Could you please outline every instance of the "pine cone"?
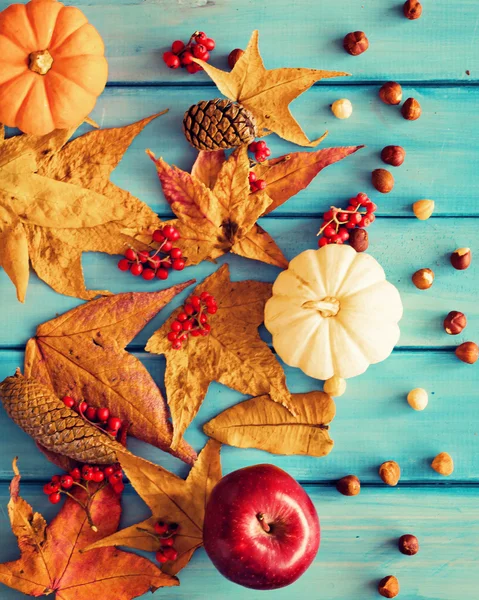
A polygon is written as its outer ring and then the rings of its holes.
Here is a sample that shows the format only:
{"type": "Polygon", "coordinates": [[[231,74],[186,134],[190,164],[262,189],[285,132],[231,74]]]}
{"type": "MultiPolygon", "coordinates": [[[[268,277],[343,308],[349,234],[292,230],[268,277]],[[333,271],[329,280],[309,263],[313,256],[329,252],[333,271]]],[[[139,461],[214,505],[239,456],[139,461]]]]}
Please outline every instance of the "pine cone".
{"type": "Polygon", "coordinates": [[[245,108],[239,104],[226,99],[216,99],[208,101],[202,101],[190,107],[183,118],[183,127],[185,135],[190,144],[199,150],[210,151],[215,151],[232,148],[253,142],[255,137],[255,123],[253,115],[245,108]]]}
{"type": "Polygon", "coordinates": [[[91,425],[57,398],[51,389],[34,379],[27,379],[17,370],[16,376],[8,377],[0,384],[0,398],[8,414],[14,422],[36,441],[49,450],[66,456],[83,463],[104,464],[111,464],[117,462],[116,449],[126,451],[107,434],[91,425]]]}

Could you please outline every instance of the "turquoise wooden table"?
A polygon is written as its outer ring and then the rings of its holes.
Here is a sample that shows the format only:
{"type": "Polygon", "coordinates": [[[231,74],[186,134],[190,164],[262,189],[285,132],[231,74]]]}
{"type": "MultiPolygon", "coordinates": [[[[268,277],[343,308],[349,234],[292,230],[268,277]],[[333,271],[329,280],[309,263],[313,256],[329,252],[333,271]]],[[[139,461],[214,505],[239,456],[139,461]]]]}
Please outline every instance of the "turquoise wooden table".
{"type": "MultiPolygon", "coordinates": [[[[400,342],[389,359],[349,382],[346,395],[337,400],[337,414],[330,431],[336,447],[327,458],[282,457],[225,447],[222,452],[224,473],[259,462],[276,463],[304,484],[314,501],[322,521],[322,547],[311,569],[294,586],[274,592],[257,592],[238,587],[222,578],[201,550],[180,575],[180,588],[157,591],[157,596],[180,600],[321,598],[328,600],[375,598],[377,581],[387,574],[397,575],[406,599],[453,600],[478,597],[476,578],[479,566],[479,367],[463,364],[454,357],[454,347],[465,340],[479,340],[479,259],[465,273],[452,270],[447,255],[457,247],[469,246],[478,257],[479,198],[479,86],[479,3],[475,0],[423,0],[423,17],[415,22],[404,19],[398,0],[343,0],[311,2],[304,0],[75,0],[105,39],[110,67],[109,83],[92,116],[103,127],[122,125],[167,107],[171,112],[149,125],[131,146],[112,180],[151,205],[162,218],[171,215],[144,149],[148,147],[181,168],[190,168],[195,155],[182,136],[180,125],[184,110],[197,101],[219,95],[205,75],[168,70],[161,61],[162,52],[173,39],[185,39],[198,28],[217,39],[212,63],[224,68],[230,49],[244,47],[253,29],[259,29],[261,50],[267,67],[300,66],[352,72],[352,76],[317,85],[292,104],[294,113],[311,139],[329,128],[330,134],[323,146],[367,144],[363,151],[326,170],[305,190],[262,221],[289,259],[316,244],[315,234],[324,209],[364,190],[377,201],[379,217],[370,230],[370,253],[383,264],[389,280],[399,287],[405,308],[400,342]],[[408,151],[404,166],[393,171],[397,183],[393,193],[383,197],[370,186],[370,170],[381,166],[379,152],[387,144],[400,144],[408,151]],[[382,104],[377,96],[380,83],[393,79],[403,83],[405,97],[416,96],[423,108],[423,115],[416,123],[403,120],[395,108],[382,104]],[[370,39],[370,50],[354,59],[340,47],[344,34],[363,29],[370,39]],[[404,472],[398,488],[386,488],[377,475],[378,466],[387,459],[397,460],[404,472]],[[465,333],[455,337],[444,334],[441,319],[452,309],[466,313],[469,323],[465,333]],[[362,494],[352,499],[337,494],[333,481],[351,472],[362,478],[362,494]],[[452,454],[457,468],[449,479],[440,478],[428,464],[441,450],[452,454]],[[405,557],[394,548],[398,535],[411,532],[419,538],[422,549],[416,557],[405,557]],[[434,287],[422,293],[411,284],[411,274],[420,267],[430,267],[437,273],[434,287]],[[423,387],[431,394],[428,408],[419,414],[406,405],[406,393],[414,387],[423,387]],[[412,215],[411,204],[422,197],[436,200],[436,211],[430,221],[420,222],[412,215]],[[348,121],[334,119],[328,106],[338,98],[350,98],[355,111],[348,121]]],[[[5,273],[0,270],[0,380],[22,365],[24,345],[38,324],[81,303],[57,294],[33,276],[25,305],[20,305],[5,273]]],[[[41,486],[56,470],[36,449],[33,442],[0,411],[0,562],[17,558],[18,552],[6,513],[12,456],[20,456],[24,497],[48,518],[56,512],[41,492],[41,486]]],[[[88,287],[113,291],[150,290],[157,287],[117,272],[115,257],[93,254],[83,257],[88,287]]],[[[203,424],[243,396],[215,383],[185,438],[198,450],[204,445],[203,424]]],[[[171,312],[166,308],[128,348],[140,358],[163,389],[164,360],[143,351],[146,340],[171,312]]],[[[229,255],[218,263],[229,262],[234,280],[250,278],[273,281],[278,269],[229,255]]],[[[134,440],[131,449],[185,477],[188,468],[174,458],[134,440]]],[[[142,501],[128,487],[122,525],[132,524],[149,513],[142,501]]],[[[294,392],[317,389],[320,384],[294,369],[286,368],[289,387],[294,392]]],[[[205,263],[172,276],[167,285],[194,277],[201,279],[215,270],[215,265],[205,263]]],[[[274,157],[294,148],[273,135],[268,141],[274,157]]],[[[0,586],[0,600],[17,600],[25,596],[0,586]]],[[[0,0],[0,10],[10,2],[0,0]]]]}

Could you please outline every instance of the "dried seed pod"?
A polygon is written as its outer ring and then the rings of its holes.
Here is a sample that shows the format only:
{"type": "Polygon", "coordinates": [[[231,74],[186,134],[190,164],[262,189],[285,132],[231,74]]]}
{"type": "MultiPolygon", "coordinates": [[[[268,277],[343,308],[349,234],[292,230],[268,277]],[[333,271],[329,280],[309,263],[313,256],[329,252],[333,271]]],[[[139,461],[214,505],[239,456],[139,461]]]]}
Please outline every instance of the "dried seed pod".
{"type": "Polygon", "coordinates": [[[16,376],[8,377],[0,384],[0,398],[7,413],[14,422],[37,442],[49,450],[68,457],[83,463],[104,464],[111,464],[117,461],[116,451],[121,450],[126,452],[121,445],[113,440],[105,433],[90,424],[74,411],[66,406],[53,392],[50,388],[33,379],[27,379],[17,370],[16,376]]]}

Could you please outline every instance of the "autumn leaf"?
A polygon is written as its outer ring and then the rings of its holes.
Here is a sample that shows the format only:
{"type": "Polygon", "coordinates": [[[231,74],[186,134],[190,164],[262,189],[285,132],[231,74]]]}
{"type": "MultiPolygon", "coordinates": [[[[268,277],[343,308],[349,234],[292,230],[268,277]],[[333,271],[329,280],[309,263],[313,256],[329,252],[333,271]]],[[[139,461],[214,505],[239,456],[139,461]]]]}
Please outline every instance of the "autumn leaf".
{"type": "MultiPolygon", "coordinates": [[[[48,525],[41,514],[33,512],[32,507],[19,496],[20,476],[14,463],[15,476],[10,485],[10,498],[8,509],[12,530],[17,538],[21,554],[21,559],[0,565],[0,582],[25,594],[36,597],[53,594],[60,600],[89,600],[106,597],[118,600],[129,600],[159,588],[179,585],[177,579],[163,572],[150,561],[137,555],[113,548],[101,548],[87,553],[82,551],[88,546],[117,531],[121,513],[120,498],[109,485],[104,486],[96,495],[90,511],[99,532],[94,532],[89,526],[85,512],[74,499],[68,498],[56,518],[48,525]]],[[[72,492],[79,501],[84,501],[87,493],[82,489],[72,492]]]]}
{"type": "Polygon", "coordinates": [[[213,260],[226,253],[231,252],[244,257],[257,260],[283,268],[287,267],[288,262],[270,235],[256,223],[259,217],[269,212],[306,187],[323,168],[338,161],[355,152],[363,146],[352,146],[326,149],[313,152],[299,152],[277,158],[254,167],[258,177],[267,181],[267,190],[251,193],[248,177],[250,167],[246,146],[235,150],[227,161],[224,152],[200,152],[190,174],[166,163],[162,158],[156,159],[150,151],[150,156],[155,162],[165,197],[178,219],[171,223],[180,230],[183,252],[188,258],[188,264],[193,265],[205,260],[213,260]]]}
{"type": "Polygon", "coordinates": [[[225,411],[207,423],[203,428],[208,436],[228,445],[243,448],[255,448],[275,454],[292,455],[306,455],[318,457],[327,455],[332,450],[334,443],[329,436],[329,424],[335,416],[335,404],[331,397],[323,392],[314,391],[307,393],[291,395],[291,405],[296,409],[296,417],[280,405],[271,401],[269,396],[265,395],[250,399],[240,403],[225,411]]]}
{"type": "Polygon", "coordinates": [[[159,223],[158,217],[147,205],[112,183],[109,178],[133,140],[158,114],[124,127],[93,131],[66,143],[74,130],[57,130],[45,136],[22,135],[6,139],[0,134],[0,263],[16,287],[18,299],[24,302],[29,276],[30,263],[38,276],[59,293],[86,299],[108,292],[100,290],[86,290],[81,263],[81,253],[91,251],[120,255],[129,245],[140,249],[145,247],[137,238],[143,229],[156,227],[159,223]]]}
{"type": "Polygon", "coordinates": [[[348,73],[301,68],[285,68],[266,70],[259,52],[258,41],[258,31],[254,31],[245,52],[237,62],[231,72],[221,70],[199,59],[194,59],[206,72],[222,93],[231,100],[239,102],[255,116],[258,137],[260,137],[272,132],[287,140],[302,146],[315,146],[324,139],[325,135],[313,141],[309,140],[289,110],[289,104],[316,82],[322,79],[348,75],[348,73]]]}
{"type": "Polygon", "coordinates": [[[101,298],[82,305],[38,327],[35,337],[27,342],[25,358],[25,376],[36,379],[54,390],[58,397],[67,395],[84,400],[90,405],[96,407],[106,406],[114,416],[131,423],[130,434],[177,456],[182,460],[191,464],[196,458],[195,451],[185,442],[171,450],[172,430],[167,407],[159,389],[146,369],[138,359],[124,350],[126,346],[169,301],[192,282],[188,282],[157,292],[127,293],[101,298]]]}
{"type": "Polygon", "coordinates": [[[178,558],[173,562],[166,563],[163,570],[172,575],[176,574],[187,565],[193,554],[203,543],[203,524],[206,504],[213,488],[221,478],[220,443],[210,439],[201,452],[187,479],[182,479],[161,467],[130,454],[120,455],[120,463],[133,486],[151,510],[152,515],[149,519],[120,531],[89,546],[87,550],[100,548],[106,546],[125,546],[147,551],[158,551],[161,544],[154,531],[154,525],[160,521],[179,524],[178,535],[175,536],[175,548],[178,552],[178,558]]]}
{"type": "Polygon", "coordinates": [[[226,263],[200,284],[193,292],[198,295],[205,290],[216,298],[218,311],[210,317],[211,331],[207,337],[190,337],[181,350],[172,349],[167,337],[171,324],[181,309],[175,310],[167,321],[149,340],[146,347],[147,352],[165,355],[167,363],[165,377],[168,404],[172,415],[174,430],[172,448],[176,448],[181,441],[184,432],[197,413],[206,395],[210,382],[216,381],[245,394],[255,395],[269,394],[272,400],[294,411],[283,370],[266,343],[261,340],[257,329],[263,321],[265,303],[271,295],[272,284],[254,281],[230,282],[229,268],[226,263]]]}

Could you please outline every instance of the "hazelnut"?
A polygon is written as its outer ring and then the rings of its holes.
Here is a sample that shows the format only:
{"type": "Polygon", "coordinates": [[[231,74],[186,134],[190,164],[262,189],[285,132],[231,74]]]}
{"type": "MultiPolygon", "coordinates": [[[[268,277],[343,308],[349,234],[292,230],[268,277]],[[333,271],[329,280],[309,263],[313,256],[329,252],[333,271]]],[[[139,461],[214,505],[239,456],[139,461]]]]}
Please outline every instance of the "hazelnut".
{"type": "Polygon", "coordinates": [[[398,541],[398,547],[400,552],[405,555],[412,556],[418,553],[419,549],[419,543],[417,537],[411,534],[405,534],[400,537],[398,541]]]}
{"type": "Polygon", "coordinates": [[[399,465],[394,461],[385,461],[379,468],[379,474],[383,482],[390,486],[396,486],[400,478],[401,472],[399,465]]]}
{"type": "Polygon", "coordinates": [[[450,335],[457,335],[463,331],[467,324],[467,320],[465,315],[461,312],[457,311],[450,311],[444,320],[444,331],[450,335]]]}
{"type": "Polygon", "coordinates": [[[395,167],[398,167],[403,164],[406,154],[404,149],[400,146],[391,145],[384,148],[381,153],[381,158],[385,163],[395,167]]]}
{"type": "Polygon", "coordinates": [[[410,20],[415,20],[421,17],[422,11],[422,5],[416,0],[407,0],[403,7],[404,16],[410,20]]]}
{"type": "Polygon", "coordinates": [[[431,465],[432,469],[438,473],[444,476],[448,476],[452,474],[454,470],[454,465],[452,457],[446,452],[442,452],[433,459],[431,465]]]}
{"type": "Polygon", "coordinates": [[[435,201],[425,199],[417,201],[412,205],[413,211],[416,217],[420,220],[425,220],[429,219],[433,212],[435,207],[435,201]]]}
{"type": "Polygon", "coordinates": [[[451,254],[450,259],[451,265],[457,270],[463,270],[467,269],[470,265],[472,256],[469,248],[458,248],[451,254]]]}
{"type": "Polygon", "coordinates": [[[426,391],[422,388],[415,388],[409,392],[407,397],[407,401],[412,408],[417,411],[421,411],[425,409],[428,403],[428,395],[426,391]]]}
{"type": "Polygon", "coordinates": [[[470,364],[474,364],[478,360],[479,356],[479,348],[477,344],[473,342],[469,341],[465,342],[456,348],[455,353],[458,358],[463,362],[470,364]]]}
{"type": "Polygon", "coordinates": [[[349,475],[342,478],[338,481],[336,486],[338,491],[342,494],[346,496],[354,496],[360,494],[360,481],[355,475],[349,475]]]}
{"type": "Polygon", "coordinates": [[[353,111],[352,103],[347,99],[338,99],[331,105],[331,109],[335,117],[342,119],[346,119],[350,117],[353,111]]]}
{"type": "Polygon", "coordinates": [[[349,241],[350,246],[354,248],[358,252],[365,252],[368,248],[368,233],[365,229],[357,228],[349,231],[349,236],[350,234],[349,241]]]}
{"type": "Polygon", "coordinates": [[[378,591],[380,595],[386,598],[395,598],[399,593],[400,588],[399,583],[396,577],[390,575],[390,576],[385,577],[379,582],[378,587],[378,591]]]}
{"type": "Polygon", "coordinates": [[[403,105],[401,109],[402,115],[406,120],[417,120],[421,115],[421,107],[419,103],[416,99],[412,98],[408,98],[403,105]]]}
{"type": "Polygon", "coordinates": [[[346,390],[347,384],[345,380],[335,375],[324,382],[323,391],[334,398],[342,396],[346,390]]]}
{"type": "Polygon", "coordinates": [[[347,34],[344,38],[343,42],[343,46],[346,51],[351,55],[356,56],[361,54],[367,50],[369,46],[369,42],[364,32],[360,31],[356,31],[347,34]]]}
{"type": "Polygon", "coordinates": [[[380,98],[385,104],[392,105],[396,105],[400,103],[402,99],[402,88],[400,84],[396,82],[391,81],[387,82],[380,88],[379,93],[380,98]]]}
{"type": "Polygon", "coordinates": [[[393,189],[394,185],[394,177],[390,172],[385,169],[375,169],[372,173],[372,183],[375,188],[381,193],[387,194],[393,189]]]}
{"type": "Polygon", "coordinates": [[[242,49],[237,48],[231,51],[228,57],[228,64],[231,70],[232,69],[233,69],[235,65],[242,56],[243,56],[244,52],[242,49]]]}
{"type": "Polygon", "coordinates": [[[432,286],[434,279],[434,273],[431,269],[427,268],[423,268],[415,272],[412,277],[412,282],[418,289],[423,290],[430,288],[432,286]]]}

